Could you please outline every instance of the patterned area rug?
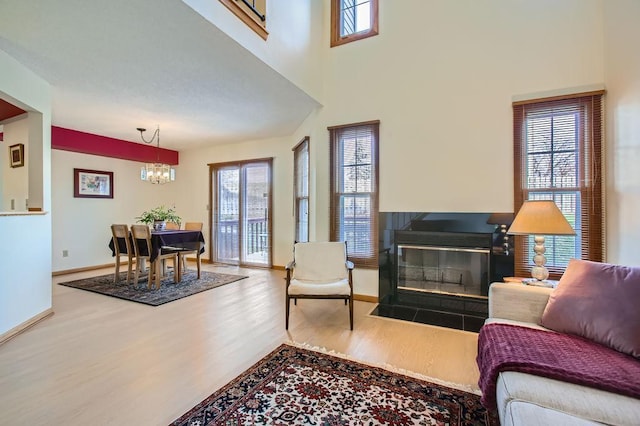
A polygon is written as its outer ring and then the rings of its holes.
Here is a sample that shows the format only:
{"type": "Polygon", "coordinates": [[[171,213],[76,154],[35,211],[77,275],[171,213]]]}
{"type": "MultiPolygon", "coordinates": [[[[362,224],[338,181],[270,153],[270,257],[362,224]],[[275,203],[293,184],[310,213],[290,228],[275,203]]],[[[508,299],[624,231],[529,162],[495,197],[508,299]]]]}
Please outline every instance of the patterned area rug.
{"type": "Polygon", "coordinates": [[[146,278],[140,279],[137,286],[126,284],[126,272],[120,274],[120,283],[114,284],[113,280],[114,274],[110,274],[67,282],[59,283],[61,285],[90,291],[106,295],[154,306],[160,305],[246,278],[246,276],[201,271],[201,278],[197,280],[197,271],[189,270],[183,274],[181,283],[174,283],[172,274],[162,280],[160,290],[148,289],[146,278]]]}
{"type": "Polygon", "coordinates": [[[228,384],[210,396],[171,424],[178,425],[202,426],[207,425],[439,425],[498,425],[496,413],[489,414],[480,403],[480,396],[319,352],[283,344],[228,384]]]}

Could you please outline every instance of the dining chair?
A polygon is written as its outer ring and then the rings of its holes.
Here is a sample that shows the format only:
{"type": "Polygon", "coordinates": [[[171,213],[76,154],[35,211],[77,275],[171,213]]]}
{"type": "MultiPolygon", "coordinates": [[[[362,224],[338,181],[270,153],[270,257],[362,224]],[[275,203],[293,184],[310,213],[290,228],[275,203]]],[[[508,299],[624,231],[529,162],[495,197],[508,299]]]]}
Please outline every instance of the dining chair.
{"type": "Polygon", "coordinates": [[[129,229],[126,224],[112,224],[111,229],[114,247],[114,251],[116,259],[115,266],[114,283],[118,283],[120,280],[120,276],[121,256],[127,256],[128,267],[127,274],[127,284],[129,284],[132,276],[132,266],[135,255],[134,250],[131,245],[129,229]]]}
{"type": "MultiPolygon", "coordinates": [[[[142,265],[142,260],[148,261],[149,265],[147,278],[148,288],[151,288],[153,278],[156,290],[160,288],[162,275],[162,264],[164,260],[172,259],[174,266],[174,281],[176,284],[179,280],[178,267],[178,257],[177,252],[160,249],[160,252],[153,262],[151,262],[152,245],[150,228],[146,225],[132,225],[131,230],[133,237],[135,253],[137,259],[138,265],[142,265]]],[[[134,281],[137,286],[140,271],[141,272],[141,266],[136,268],[134,281]]]]}
{"type": "Polygon", "coordinates": [[[175,222],[166,222],[165,226],[165,230],[180,230],[180,224],[175,222]]]}
{"type": "MultiPolygon", "coordinates": [[[[181,251],[179,253],[182,264],[182,270],[186,272],[187,268],[186,255],[196,254],[197,270],[197,279],[200,279],[201,275],[201,255],[199,247],[197,250],[181,251]]],[[[186,222],[184,229],[192,231],[202,231],[203,227],[203,222],[186,222]]]]}
{"type": "Polygon", "coordinates": [[[349,304],[350,327],[353,331],[353,290],[352,271],[354,267],[353,263],[347,260],[346,251],[346,242],[307,242],[294,244],[294,259],[286,265],[286,311],[285,328],[288,329],[290,308],[290,302],[291,298],[297,306],[297,299],[344,299],[345,305],[349,304]]]}

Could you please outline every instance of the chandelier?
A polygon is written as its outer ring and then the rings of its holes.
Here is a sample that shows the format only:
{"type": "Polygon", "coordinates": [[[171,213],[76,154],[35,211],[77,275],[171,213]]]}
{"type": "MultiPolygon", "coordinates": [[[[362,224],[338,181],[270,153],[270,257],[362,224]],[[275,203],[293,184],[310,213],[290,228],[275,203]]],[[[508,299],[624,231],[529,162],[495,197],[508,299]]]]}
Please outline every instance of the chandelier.
{"type": "Polygon", "coordinates": [[[142,181],[147,181],[153,184],[164,184],[175,180],[175,170],[170,165],[160,162],[160,146],[159,125],[154,132],[150,140],[146,140],[144,137],[145,128],[136,128],[140,133],[142,141],[148,144],[152,144],[155,140],[157,144],[157,161],[153,163],[147,163],[142,167],[140,176],[142,181]]]}

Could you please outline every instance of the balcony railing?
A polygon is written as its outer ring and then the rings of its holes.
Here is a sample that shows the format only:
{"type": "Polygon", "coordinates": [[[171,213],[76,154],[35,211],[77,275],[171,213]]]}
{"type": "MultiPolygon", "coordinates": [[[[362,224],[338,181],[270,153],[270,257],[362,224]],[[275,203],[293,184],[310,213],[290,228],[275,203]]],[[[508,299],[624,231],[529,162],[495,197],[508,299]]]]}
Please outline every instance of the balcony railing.
{"type": "MultiPolygon", "coordinates": [[[[248,262],[253,263],[267,263],[269,243],[267,221],[263,218],[257,219],[249,219],[247,222],[247,228],[244,236],[245,250],[248,262]]],[[[220,260],[239,260],[239,222],[236,220],[218,221],[217,242],[217,258],[220,260]]]]}

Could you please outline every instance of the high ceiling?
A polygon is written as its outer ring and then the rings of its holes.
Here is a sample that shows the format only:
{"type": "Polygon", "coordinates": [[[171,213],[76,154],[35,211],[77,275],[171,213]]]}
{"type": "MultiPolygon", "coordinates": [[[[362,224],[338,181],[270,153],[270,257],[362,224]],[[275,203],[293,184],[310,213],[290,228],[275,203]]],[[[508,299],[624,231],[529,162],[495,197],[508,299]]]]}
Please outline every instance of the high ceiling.
{"type": "Polygon", "coordinates": [[[151,129],[161,126],[161,147],[180,150],[202,146],[290,135],[317,105],[316,101],[179,0],[111,0],[102,2],[81,0],[0,0],[0,48],[51,84],[53,93],[52,125],[136,142],[140,141],[136,127],[151,129]]]}

